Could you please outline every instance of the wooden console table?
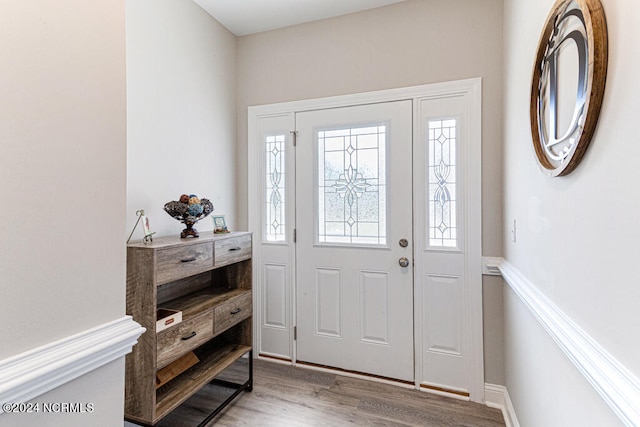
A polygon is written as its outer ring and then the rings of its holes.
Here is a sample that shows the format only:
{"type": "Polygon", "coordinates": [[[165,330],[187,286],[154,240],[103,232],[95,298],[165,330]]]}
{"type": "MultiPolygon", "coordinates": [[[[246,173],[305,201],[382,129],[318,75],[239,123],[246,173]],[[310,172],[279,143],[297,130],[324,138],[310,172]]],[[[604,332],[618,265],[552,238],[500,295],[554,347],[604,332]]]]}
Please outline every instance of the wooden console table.
{"type": "Polygon", "coordinates": [[[232,395],[201,423],[205,424],[244,390],[251,391],[253,379],[252,347],[252,239],[250,233],[236,232],[218,235],[202,233],[199,238],[159,237],[148,247],[139,242],[130,243],[127,248],[127,314],[147,329],[126,359],[125,400],[125,419],[139,424],[153,425],[208,383],[242,356],[249,353],[249,379],[243,384],[222,383],[237,389],[232,395]],[[157,309],[165,309],[180,313],[183,319],[156,333],[157,309]],[[184,369],[184,360],[189,360],[190,367],[161,386],[161,378],[184,369]]]}

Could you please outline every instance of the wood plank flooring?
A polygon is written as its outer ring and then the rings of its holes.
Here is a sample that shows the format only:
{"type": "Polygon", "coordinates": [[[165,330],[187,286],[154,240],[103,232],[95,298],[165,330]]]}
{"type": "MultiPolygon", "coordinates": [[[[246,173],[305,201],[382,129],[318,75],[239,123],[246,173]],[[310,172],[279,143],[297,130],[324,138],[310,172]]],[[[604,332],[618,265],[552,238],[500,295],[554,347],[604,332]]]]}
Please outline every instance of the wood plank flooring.
{"type": "MultiPolygon", "coordinates": [[[[243,393],[211,422],[209,426],[259,426],[263,427],[310,426],[455,426],[484,427],[505,426],[501,411],[471,402],[467,402],[385,384],[363,380],[260,360],[255,360],[254,365],[254,387],[251,393],[243,393]]],[[[233,392],[212,385],[206,387],[161,421],[158,425],[166,427],[196,426],[220,402],[233,392]]],[[[235,369],[227,373],[226,380],[242,382],[247,378],[247,359],[241,359],[235,369]]]]}

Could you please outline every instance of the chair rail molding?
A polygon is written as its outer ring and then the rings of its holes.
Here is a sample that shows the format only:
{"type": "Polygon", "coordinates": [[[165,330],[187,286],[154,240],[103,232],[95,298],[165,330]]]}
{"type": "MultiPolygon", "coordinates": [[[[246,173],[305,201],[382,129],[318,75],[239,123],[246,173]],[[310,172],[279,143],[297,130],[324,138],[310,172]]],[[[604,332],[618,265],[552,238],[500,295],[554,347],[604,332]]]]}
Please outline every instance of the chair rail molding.
{"type": "MultiPolygon", "coordinates": [[[[124,356],[130,352],[140,336],[145,330],[128,315],[118,319],[34,349],[0,360],[0,402],[22,403],[32,399],[124,356]]],[[[0,415],[4,412],[0,407],[0,415]]]]}
{"type": "Polygon", "coordinates": [[[506,260],[502,260],[498,265],[503,278],[566,355],[626,426],[640,426],[640,380],[581,328],[535,286],[514,266],[506,260]]]}

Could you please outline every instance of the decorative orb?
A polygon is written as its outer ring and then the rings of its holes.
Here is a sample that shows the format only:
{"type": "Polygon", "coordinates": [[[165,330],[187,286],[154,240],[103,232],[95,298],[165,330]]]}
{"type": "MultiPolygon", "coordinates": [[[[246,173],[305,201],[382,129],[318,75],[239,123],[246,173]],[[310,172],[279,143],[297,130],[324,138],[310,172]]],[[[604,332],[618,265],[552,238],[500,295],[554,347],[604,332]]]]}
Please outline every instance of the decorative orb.
{"type": "Polygon", "coordinates": [[[207,199],[206,198],[202,198],[201,201],[201,205],[203,208],[203,212],[204,216],[206,216],[213,212],[214,208],[213,204],[207,199]]]}
{"type": "Polygon", "coordinates": [[[191,204],[188,209],[189,215],[194,216],[196,217],[201,215],[203,212],[203,206],[200,204],[191,204]]]}
{"type": "Polygon", "coordinates": [[[196,196],[194,196],[189,198],[189,205],[199,204],[201,203],[200,199],[196,196]]]}
{"type": "Polygon", "coordinates": [[[179,199],[180,202],[185,204],[189,202],[189,195],[185,194],[182,194],[179,199]]]}

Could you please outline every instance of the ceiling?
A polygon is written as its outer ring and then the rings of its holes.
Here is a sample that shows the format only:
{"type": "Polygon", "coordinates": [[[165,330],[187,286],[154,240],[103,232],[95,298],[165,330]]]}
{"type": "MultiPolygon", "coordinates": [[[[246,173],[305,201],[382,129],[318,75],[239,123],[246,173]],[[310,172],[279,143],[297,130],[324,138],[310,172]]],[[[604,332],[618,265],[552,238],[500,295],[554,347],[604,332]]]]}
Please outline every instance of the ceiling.
{"type": "Polygon", "coordinates": [[[406,0],[193,0],[235,35],[240,36],[333,17],[379,7],[400,2],[406,0]]]}

